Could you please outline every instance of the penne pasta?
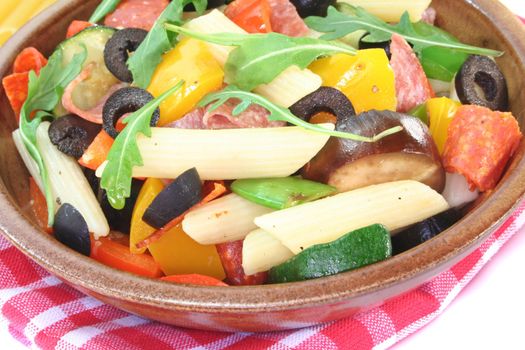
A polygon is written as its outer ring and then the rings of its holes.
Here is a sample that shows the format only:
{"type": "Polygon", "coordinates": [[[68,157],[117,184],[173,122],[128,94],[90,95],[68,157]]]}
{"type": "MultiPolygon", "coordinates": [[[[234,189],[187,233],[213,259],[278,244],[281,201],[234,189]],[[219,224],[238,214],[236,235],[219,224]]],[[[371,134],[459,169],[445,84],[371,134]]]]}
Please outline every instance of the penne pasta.
{"type": "MultiPolygon", "coordinates": [[[[143,161],[143,166],[133,168],[133,177],[175,178],[188,169],[196,167],[202,180],[225,179],[223,180],[265,177],[282,177],[291,175],[315,156],[328,140],[328,135],[308,131],[300,127],[282,127],[278,128],[266,128],[205,130],[165,128],[153,128],[151,137],[140,135],[136,138],[143,161]]],[[[103,165],[97,169],[97,176],[102,175],[103,165]]],[[[322,124],[326,128],[334,129],[333,124],[322,124]]]]}
{"type": "Polygon", "coordinates": [[[404,12],[408,12],[410,16],[411,21],[414,22],[421,20],[423,12],[430,6],[431,0],[340,0],[340,2],[364,8],[368,12],[378,17],[387,22],[399,22],[400,19],[404,12]]]}
{"type": "Polygon", "coordinates": [[[270,234],[261,229],[257,229],[249,233],[246,237],[243,243],[242,258],[242,265],[246,275],[251,275],[260,272],[268,271],[269,269],[282,263],[294,256],[293,253],[270,234]]]}
{"type": "Polygon", "coordinates": [[[23,142],[19,129],[16,129],[12,134],[13,140],[16,148],[31,176],[32,176],[42,193],[45,193],[44,188],[39,170],[37,164],[28,151],[23,142]]]}
{"type": "MultiPolygon", "coordinates": [[[[271,82],[256,88],[255,92],[267,98],[274,103],[286,108],[292,105],[303,97],[318,89],[322,83],[322,79],[317,75],[306,69],[302,70],[296,66],[292,66],[285,70],[271,82]]],[[[187,28],[204,33],[247,33],[229,19],[221,12],[216,9],[205,15],[197,18],[187,23],[187,28]]],[[[230,47],[207,43],[212,54],[223,67],[226,62],[229,54],[235,47],[230,47]]]]}
{"type": "Polygon", "coordinates": [[[255,217],[263,215],[272,212],[272,209],[251,202],[233,193],[232,193],[204,205],[196,209],[189,212],[185,217],[182,223],[182,227],[185,233],[199,243],[204,245],[221,243],[234,241],[242,239],[251,231],[257,228],[253,221],[255,217]]]}
{"type": "Polygon", "coordinates": [[[442,196],[428,186],[412,180],[387,183],[365,187],[294,207],[264,215],[255,219],[255,224],[272,235],[290,250],[296,254],[313,245],[330,242],[339,238],[350,231],[377,223],[385,225],[388,230],[393,231],[411,225],[448,209],[448,204],[442,196]]]}
{"type": "Polygon", "coordinates": [[[48,135],[49,122],[42,122],[38,127],[36,136],[37,144],[48,172],[49,179],[56,199],[57,207],[62,204],[68,203],[75,207],[82,215],[86,222],[91,233],[93,233],[96,239],[109,234],[109,226],[106,218],[86,178],[77,162],[72,158],[59,151],[51,142],[48,135]]]}

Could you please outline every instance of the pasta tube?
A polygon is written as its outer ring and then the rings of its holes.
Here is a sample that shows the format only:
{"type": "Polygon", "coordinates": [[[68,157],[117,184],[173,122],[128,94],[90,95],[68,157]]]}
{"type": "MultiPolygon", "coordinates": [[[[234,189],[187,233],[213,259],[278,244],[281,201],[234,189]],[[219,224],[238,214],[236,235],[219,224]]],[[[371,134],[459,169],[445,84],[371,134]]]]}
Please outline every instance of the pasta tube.
{"type": "Polygon", "coordinates": [[[249,233],[246,237],[243,243],[242,258],[242,265],[246,275],[251,275],[259,272],[268,271],[269,269],[282,263],[294,256],[294,255],[289,249],[284,246],[275,238],[270,234],[261,229],[257,229],[249,233]]]}
{"type": "Polygon", "coordinates": [[[196,209],[189,212],[185,217],[182,223],[183,230],[192,238],[199,243],[204,245],[221,243],[239,240],[244,238],[249,232],[257,228],[253,221],[255,217],[263,215],[272,212],[272,209],[251,202],[233,193],[210,202],[196,209]]]}
{"type": "Polygon", "coordinates": [[[32,176],[42,193],[45,193],[43,185],[41,176],[39,171],[38,166],[34,159],[33,159],[25,146],[21,137],[19,129],[16,129],[12,134],[13,139],[15,146],[31,176],[32,176]]]}
{"type": "Polygon", "coordinates": [[[432,0],[339,0],[340,2],[347,3],[353,6],[363,7],[367,11],[387,22],[399,22],[400,19],[404,12],[408,12],[412,22],[420,21],[423,13],[429,6],[432,0]]]}
{"type": "Polygon", "coordinates": [[[109,234],[109,226],[106,218],[87,180],[83,174],[81,168],[75,160],[59,151],[51,142],[48,135],[49,122],[42,122],[38,127],[36,136],[37,144],[48,172],[50,182],[58,205],[65,203],[71,204],[81,213],[87,224],[89,229],[94,235],[96,239],[109,234]]]}
{"type": "Polygon", "coordinates": [[[448,204],[442,196],[428,186],[412,180],[407,180],[373,185],[283,210],[264,215],[255,219],[255,224],[272,235],[295,254],[313,245],[330,242],[339,238],[350,231],[377,223],[385,225],[387,229],[391,231],[411,225],[448,209],[448,204]]]}
{"type": "MultiPolygon", "coordinates": [[[[196,167],[202,180],[255,178],[262,177],[283,177],[291,175],[315,156],[328,140],[328,135],[308,131],[300,127],[282,127],[276,128],[227,129],[219,130],[206,130],[163,128],[152,128],[152,134],[150,138],[140,135],[136,138],[143,161],[143,166],[133,168],[133,177],[175,178],[190,168],[196,167]]],[[[334,124],[322,124],[326,129],[334,129],[334,124]]],[[[99,177],[102,173],[104,164],[96,170],[99,177]]]]}
{"type": "MultiPolygon", "coordinates": [[[[271,82],[256,88],[255,92],[265,97],[271,101],[286,108],[292,105],[303,97],[318,89],[322,83],[321,78],[307,69],[302,70],[295,66],[291,66],[285,70],[271,82]]],[[[214,10],[207,14],[192,20],[186,26],[190,29],[208,34],[215,33],[246,33],[243,29],[238,26],[218,10],[214,10]]],[[[207,43],[211,53],[214,56],[221,66],[224,66],[229,54],[235,47],[222,46],[207,43]]]]}

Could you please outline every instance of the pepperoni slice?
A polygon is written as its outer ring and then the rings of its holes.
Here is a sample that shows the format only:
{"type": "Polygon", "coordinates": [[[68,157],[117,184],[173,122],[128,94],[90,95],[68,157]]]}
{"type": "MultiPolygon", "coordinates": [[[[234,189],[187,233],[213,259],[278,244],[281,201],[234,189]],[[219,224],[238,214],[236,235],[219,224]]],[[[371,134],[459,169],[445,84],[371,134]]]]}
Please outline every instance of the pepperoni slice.
{"type": "Polygon", "coordinates": [[[13,73],[24,73],[29,71],[34,70],[37,75],[39,74],[41,68],[47,64],[47,60],[40,51],[33,47],[27,47],[20,52],[16,58],[13,67],[13,73]]]}
{"type": "Polygon", "coordinates": [[[299,15],[294,5],[288,0],[268,0],[271,10],[270,22],[273,31],[279,33],[294,37],[304,36],[308,34],[309,30],[302,18],[299,15]]]}
{"type": "Polygon", "coordinates": [[[443,164],[447,172],[463,174],[469,183],[471,191],[476,188],[481,191],[486,191],[494,188],[501,176],[506,164],[519,145],[522,135],[517,122],[511,113],[495,112],[487,108],[479,106],[460,106],[448,128],[448,137],[445,144],[443,156],[443,164]]]}
{"type": "Polygon", "coordinates": [[[263,272],[252,275],[245,275],[242,265],[242,254],[243,240],[239,240],[239,241],[217,244],[216,248],[221,260],[224,269],[227,276],[227,282],[232,285],[256,285],[263,284],[267,278],[267,272],[263,272]]]}
{"type": "Polygon", "coordinates": [[[149,31],[158,17],[159,17],[163,10],[168,6],[169,2],[168,0],[123,0],[118,6],[115,11],[106,16],[104,23],[107,26],[118,28],[122,27],[125,28],[140,28],[149,31]]]}
{"type": "Polygon", "coordinates": [[[398,112],[406,112],[423,103],[430,98],[434,97],[434,93],[421,65],[419,60],[414,53],[409,45],[402,36],[394,33],[390,47],[392,58],[391,56],[390,64],[394,72],[395,78],[396,93],[398,102],[397,109],[398,112]]]}

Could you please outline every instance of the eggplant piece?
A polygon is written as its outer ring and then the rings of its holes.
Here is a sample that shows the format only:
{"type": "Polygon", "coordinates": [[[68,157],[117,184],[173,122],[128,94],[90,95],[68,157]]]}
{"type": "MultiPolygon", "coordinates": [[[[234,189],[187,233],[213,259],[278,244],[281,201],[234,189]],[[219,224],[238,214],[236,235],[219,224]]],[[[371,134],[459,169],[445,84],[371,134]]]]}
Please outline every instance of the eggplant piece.
{"type": "Polygon", "coordinates": [[[200,178],[196,168],[191,168],[183,173],[178,177],[168,186],[160,192],[150,205],[146,210],[142,218],[146,223],[155,228],[160,229],[173,219],[179,216],[196,204],[202,200],[202,186],[200,178]]]}
{"type": "Polygon", "coordinates": [[[373,110],[337,122],[335,130],[371,137],[389,128],[401,126],[403,130],[372,143],[362,142],[332,137],[325,146],[301,171],[302,176],[307,179],[328,184],[335,187],[342,192],[375,184],[409,179],[418,181],[426,184],[440,193],[445,183],[445,172],[442,166],[437,148],[430,134],[427,126],[418,119],[409,115],[388,111],[377,111],[373,110]]]}
{"type": "MultiPolygon", "coordinates": [[[[127,87],[118,90],[109,97],[103,108],[103,128],[112,138],[116,138],[119,133],[116,129],[115,126],[119,118],[128,113],[135,112],[155,98],[147,91],[143,89],[135,87],[127,87]]],[[[150,124],[153,127],[157,125],[160,117],[160,111],[158,107],[153,113],[150,124]]]]}
{"type": "Polygon", "coordinates": [[[107,42],[104,51],[104,61],[107,68],[115,77],[124,82],[132,83],[133,79],[132,73],[128,68],[127,63],[130,53],[134,52],[140,45],[146,37],[148,33],[146,30],[135,28],[126,28],[116,32],[107,42]]]}
{"type": "Polygon", "coordinates": [[[86,256],[90,256],[91,250],[91,244],[88,226],[85,220],[79,211],[75,207],[68,203],[64,203],[57,212],[55,216],[55,221],[53,227],[54,234],[57,240],[72,249],[86,256]]]}
{"type": "Polygon", "coordinates": [[[447,229],[457,222],[461,217],[461,212],[453,208],[429,218],[414,225],[407,229],[392,236],[392,243],[393,255],[399,254],[431,239],[447,229]]]}
{"type": "Polygon", "coordinates": [[[101,188],[98,190],[97,197],[103,212],[108,221],[110,228],[125,234],[129,234],[133,210],[144,181],[134,179],[132,180],[130,197],[126,199],[124,207],[119,210],[112,207],[108,200],[106,191],[101,188]]]}
{"type": "Polygon", "coordinates": [[[455,86],[458,97],[462,104],[469,105],[477,105],[489,108],[494,111],[509,111],[509,105],[507,85],[503,74],[495,62],[486,56],[472,55],[465,62],[456,76],[455,81],[455,86]]]}
{"type": "Polygon", "coordinates": [[[329,6],[335,4],[335,0],[290,0],[295,7],[298,13],[301,18],[305,18],[310,16],[314,16],[327,17],[327,10],[329,6]]]}
{"type": "Polygon", "coordinates": [[[61,152],[77,159],[81,157],[84,152],[88,147],[96,136],[100,131],[100,125],[88,121],[73,114],[68,114],[54,120],[50,125],[48,132],[50,140],[61,152]]]}
{"type": "Polygon", "coordinates": [[[309,122],[312,117],[321,112],[325,112],[334,115],[338,121],[342,121],[348,118],[355,116],[355,110],[351,102],[345,94],[335,88],[329,87],[320,87],[320,88],[304,97],[298,101],[289,108],[292,113],[299,118],[307,122],[309,122]]]}

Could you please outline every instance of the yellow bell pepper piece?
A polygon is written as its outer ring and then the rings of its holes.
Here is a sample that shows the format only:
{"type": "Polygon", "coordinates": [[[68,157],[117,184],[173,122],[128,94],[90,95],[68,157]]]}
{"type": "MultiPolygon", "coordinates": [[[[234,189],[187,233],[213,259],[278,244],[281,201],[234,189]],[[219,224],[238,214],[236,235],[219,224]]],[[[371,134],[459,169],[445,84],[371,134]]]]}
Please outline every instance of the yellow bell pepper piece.
{"type": "Polygon", "coordinates": [[[309,66],[310,70],[321,77],[323,81],[323,85],[336,88],[344,93],[351,101],[357,114],[371,109],[384,110],[390,110],[395,111],[397,106],[394,72],[390,66],[388,58],[383,49],[367,49],[365,50],[359,50],[355,56],[343,54],[339,54],[317,60],[309,66]]]}
{"type": "Polygon", "coordinates": [[[458,107],[462,105],[458,102],[445,97],[433,98],[426,102],[427,114],[429,118],[429,129],[438,149],[439,153],[443,154],[444,147],[448,134],[448,128],[455,115],[458,107]]]}
{"type": "Polygon", "coordinates": [[[225,275],[220,258],[214,245],[201,245],[188,236],[182,229],[182,225],[179,224],[167,232],[157,241],[149,245],[148,248],[154,259],[159,265],[161,269],[166,275],[189,274],[201,274],[214,277],[220,280],[224,279],[225,275]]]}
{"type": "Polygon", "coordinates": [[[137,249],[136,244],[142,241],[155,232],[157,230],[142,220],[143,214],[158,194],[164,189],[164,185],[161,180],[154,178],[148,178],[143,185],[137,199],[132,215],[130,230],[130,252],[134,254],[141,254],[145,252],[146,248],[137,249]]]}
{"type": "Polygon", "coordinates": [[[161,62],[156,69],[149,86],[147,89],[151,94],[157,97],[183,79],[185,83],[182,87],[170,97],[165,100],[160,106],[160,119],[158,125],[162,126],[179,119],[194,108],[199,101],[206,95],[221,88],[223,83],[224,73],[222,69],[208,50],[204,42],[190,38],[184,38],[171,50],[164,55],[161,62]]]}

